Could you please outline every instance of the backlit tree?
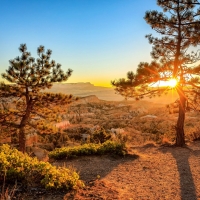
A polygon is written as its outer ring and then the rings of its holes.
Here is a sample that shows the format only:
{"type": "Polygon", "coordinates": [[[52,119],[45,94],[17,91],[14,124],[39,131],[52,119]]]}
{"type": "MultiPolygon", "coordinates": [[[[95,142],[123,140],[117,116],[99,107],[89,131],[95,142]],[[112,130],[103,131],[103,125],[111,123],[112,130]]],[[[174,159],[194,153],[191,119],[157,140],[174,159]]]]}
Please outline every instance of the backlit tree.
{"type": "Polygon", "coordinates": [[[145,17],[146,22],[151,26],[151,28],[157,32],[158,37],[153,37],[151,34],[146,36],[151,44],[153,45],[151,55],[154,60],[150,63],[143,62],[139,64],[136,73],[128,72],[127,77],[117,80],[111,82],[117,92],[127,98],[133,98],[140,99],[144,97],[153,97],[167,92],[173,88],[171,87],[159,87],[159,81],[168,81],[174,79],[177,83],[174,88],[177,92],[179,96],[179,113],[177,123],[175,127],[176,129],[176,145],[181,146],[185,145],[184,125],[185,117],[185,113],[187,109],[196,109],[198,105],[198,100],[200,85],[200,66],[198,62],[200,59],[200,52],[197,50],[195,52],[191,52],[191,47],[197,49],[197,47],[200,43],[200,2],[197,0],[157,0],[157,4],[163,9],[163,12],[151,11],[146,12],[145,17]],[[158,87],[150,87],[154,84],[157,83],[158,87]]]}

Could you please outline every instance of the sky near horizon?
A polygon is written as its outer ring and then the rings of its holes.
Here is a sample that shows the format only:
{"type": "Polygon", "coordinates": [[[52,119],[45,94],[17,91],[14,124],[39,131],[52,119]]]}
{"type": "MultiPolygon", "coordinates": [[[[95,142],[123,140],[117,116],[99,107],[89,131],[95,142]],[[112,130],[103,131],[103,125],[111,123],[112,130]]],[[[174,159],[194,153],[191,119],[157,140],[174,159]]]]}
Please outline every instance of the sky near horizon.
{"type": "Polygon", "coordinates": [[[0,22],[0,73],[3,73],[9,66],[9,60],[21,55],[18,49],[21,43],[26,43],[28,49],[33,57],[37,58],[37,47],[42,44],[45,48],[53,50],[52,57],[56,62],[61,64],[64,71],[71,67],[73,73],[67,82],[69,83],[82,82],[89,82],[97,86],[102,86],[111,87],[110,81],[125,77],[128,71],[135,71],[139,62],[149,62],[151,59],[150,54],[152,47],[148,42],[144,35],[151,33],[155,33],[145,21],[143,18],[147,10],[157,10],[161,9],[156,5],[156,0],[145,0],[141,1],[137,0],[27,0],[10,0],[8,1],[0,0],[0,11],[1,15],[0,22]]]}

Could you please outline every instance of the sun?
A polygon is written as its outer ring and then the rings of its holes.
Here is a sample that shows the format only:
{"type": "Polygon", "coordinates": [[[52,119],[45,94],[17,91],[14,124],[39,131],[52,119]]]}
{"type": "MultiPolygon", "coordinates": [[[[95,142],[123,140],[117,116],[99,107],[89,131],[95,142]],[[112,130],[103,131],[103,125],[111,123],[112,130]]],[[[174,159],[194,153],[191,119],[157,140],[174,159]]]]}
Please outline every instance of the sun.
{"type": "Polygon", "coordinates": [[[172,87],[176,87],[177,83],[178,83],[177,80],[172,78],[173,79],[169,79],[166,83],[168,86],[172,87]]]}

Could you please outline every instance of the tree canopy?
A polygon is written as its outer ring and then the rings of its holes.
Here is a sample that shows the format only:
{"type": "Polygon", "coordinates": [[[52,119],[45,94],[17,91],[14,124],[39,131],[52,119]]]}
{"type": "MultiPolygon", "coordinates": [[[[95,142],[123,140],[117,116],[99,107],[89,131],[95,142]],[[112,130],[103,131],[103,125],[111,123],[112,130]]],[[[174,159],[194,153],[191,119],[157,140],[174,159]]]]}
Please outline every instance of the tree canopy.
{"type": "MultiPolygon", "coordinates": [[[[30,52],[28,52],[26,44],[21,44],[19,48],[21,55],[12,60],[9,61],[10,65],[7,71],[2,74],[2,78],[6,79],[10,84],[0,83],[0,101],[1,105],[0,112],[0,120],[1,126],[5,128],[8,127],[14,130],[19,130],[19,147],[21,151],[25,152],[25,134],[26,130],[33,128],[37,131],[41,125],[40,121],[47,118],[49,122],[57,119],[56,113],[52,114],[59,106],[63,106],[73,101],[72,95],[55,94],[44,92],[45,89],[51,88],[53,83],[65,81],[70,77],[72,73],[72,69],[68,69],[66,73],[61,69],[61,65],[57,63],[53,60],[50,60],[52,52],[51,50],[47,50],[45,54],[44,46],[39,46],[37,50],[38,58],[36,59],[31,56],[30,52]]],[[[43,123],[42,129],[45,129],[43,123]]],[[[53,132],[52,128],[49,130],[53,132]]]]}
{"type": "Polygon", "coordinates": [[[127,98],[134,98],[138,100],[144,97],[153,97],[167,92],[173,88],[171,86],[163,87],[159,86],[159,81],[167,81],[173,79],[175,79],[177,83],[175,89],[179,96],[179,115],[176,127],[176,146],[182,146],[185,144],[184,135],[184,127],[185,113],[186,109],[196,109],[199,96],[200,82],[200,52],[197,48],[200,43],[200,2],[197,0],[157,0],[157,4],[164,10],[162,12],[154,11],[147,11],[144,18],[154,31],[156,31],[157,35],[162,37],[155,37],[150,34],[146,36],[152,46],[152,50],[151,55],[153,60],[151,63],[141,62],[136,70],[136,73],[132,72],[127,72],[127,78],[111,81],[112,84],[115,88],[116,92],[127,98]],[[192,48],[197,51],[191,51],[192,48]],[[156,84],[157,87],[151,87],[156,84]]]}

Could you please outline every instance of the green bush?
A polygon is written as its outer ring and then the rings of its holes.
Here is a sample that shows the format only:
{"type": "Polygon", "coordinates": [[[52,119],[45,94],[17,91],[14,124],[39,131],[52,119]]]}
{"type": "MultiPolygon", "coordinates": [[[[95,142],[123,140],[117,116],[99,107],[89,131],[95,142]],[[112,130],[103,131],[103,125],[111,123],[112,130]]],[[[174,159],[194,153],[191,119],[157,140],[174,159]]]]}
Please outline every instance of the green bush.
{"type": "Polygon", "coordinates": [[[115,141],[111,141],[109,140],[101,144],[97,144],[91,143],[78,146],[70,148],[71,147],[68,147],[58,148],[53,151],[49,153],[49,157],[57,160],[60,159],[70,158],[78,156],[87,155],[99,155],[106,154],[110,153],[120,155],[125,155],[126,153],[125,143],[120,143],[115,141]]]}
{"type": "Polygon", "coordinates": [[[47,162],[38,161],[36,158],[32,158],[27,155],[20,152],[16,149],[12,149],[9,145],[3,144],[5,145],[0,146],[0,180],[4,180],[4,175],[6,181],[19,181],[29,183],[38,183],[38,182],[48,189],[64,189],[68,190],[74,188],[76,188],[83,185],[82,181],[79,180],[79,175],[74,171],[67,168],[61,167],[56,167],[47,162]]]}
{"type": "Polygon", "coordinates": [[[111,141],[109,140],[100,145],[99,149],[98,147],[98,152],[96,153],[100,154],[104,154],[113,153],[117,155],[125,155],[126,153],[125,143],[120,143],[115,141],[111,141]]]}

